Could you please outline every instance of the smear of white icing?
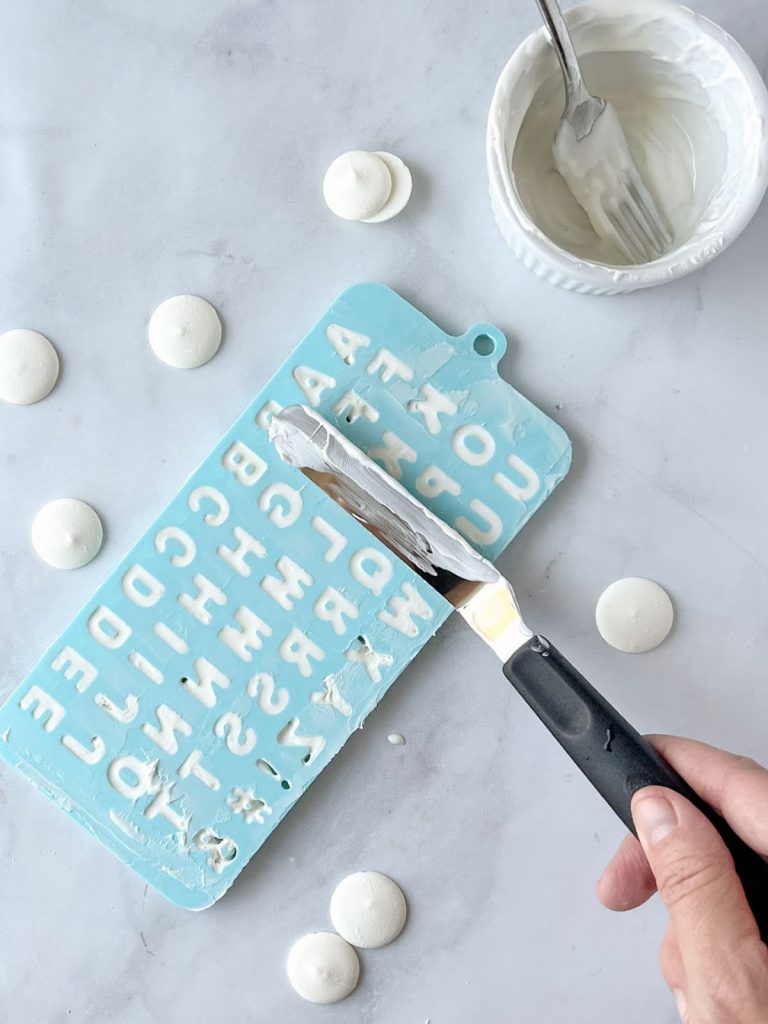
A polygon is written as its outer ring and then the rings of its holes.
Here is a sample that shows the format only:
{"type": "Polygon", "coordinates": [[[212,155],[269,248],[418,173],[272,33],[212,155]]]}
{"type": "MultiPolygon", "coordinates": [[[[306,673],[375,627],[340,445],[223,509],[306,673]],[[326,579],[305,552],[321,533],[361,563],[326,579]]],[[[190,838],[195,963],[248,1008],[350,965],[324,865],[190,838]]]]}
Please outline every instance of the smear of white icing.
{"type": "Polygon", "coordinates": [[[151,348],[159,359],[172,367],[185,369],[198,367],[208,362],[218,351],[222,335],[222,327],[216,310],[205,300],[195,295],[179,295],[166,300],[156,308],[149,322],[148,337],[151,348]]]}
{"type": "Polygon", "coordinates": [[[138,838],[140,835],[139,829],[135,825],[119,815],[116,811],[110,809],[109,814],[110,820],[122,831],[131,838],[138,838]]]}
{"type": "Polygon", "coordinates": [[[62,498],[48,503],[36,515],[31,526],[31,539],[36,552],[41,559],[52,567],[63,569],[75,569],[88,563],[96,556],[102,544],[103,530],[99,516],[91,506],[78,499],[62,498]]]}
{"type": "Polygon", "coordinates": [[[359,872],[348,876],[336,888],[331,899],[330,910],[331,921],[339,934],[350,943],[361,948],[377,948],[387,945],[399,936],[405,924],[407,913],[405,897],[397,884],[387,876],[378,872],[359,872]]]}
{"type": "Polygon", "coordinates": [[[25,329],[14,329],[0,335],[0,399],[13,404],[24,405],[36,403],[48,395],[57,381],[59,370],[59,360],[56,352],[49,340],[37,332],[25,329]]]}
{"type": "Polygon", "coordinates": [[[338,685],[339,681],[337,676],[329,675],[322,679],[323,690],[314,692],[310,694],[310,698],[314,704],[327,705],[334,708],[347,718],[352,714],[352,707],[344,698],[340,692],[338,685]]]}
{"type": "Polygon", "coordinates": [[[289,980],[295,991],[305,1000],[318,1004],[326,1004],[340,1001],[350,994],[356,986],[359,978],[359,961],[354,949],[338,935],[328,932],[306,934],[296,942],[289,951],[286,968],[289,980]]]}
{"type": "Polygon", "coordinates": [[[343,219],[368,223],[379,223],[390,219],[400,213],[409,200],[412,189],[412,178],[409,170],[402,160],[392,154],[384,152],[370,152],[357,150],[345,153],[335,159],[327,170],[323,184],[323,195],[330,210],[343,219]]]}
{"type": "Polygon", "coordinates": [[[674,613],[672,603],[666,592],[656,583],[648,579],[631,577],[616,581],[607,588],[599,598],[596,609],[596,621],[599,632],[605,641],[617,649],[627,653],[640,653],[649,651],[660,645],[670,632],[673,623],[674,613]]]}
{"type": "Polygon", "coordinates": [[[387,738],[389,743],[396,746],[401,745],[405,745],[406,741],[404,735],[397,733],[390,733],[387,738]]]}

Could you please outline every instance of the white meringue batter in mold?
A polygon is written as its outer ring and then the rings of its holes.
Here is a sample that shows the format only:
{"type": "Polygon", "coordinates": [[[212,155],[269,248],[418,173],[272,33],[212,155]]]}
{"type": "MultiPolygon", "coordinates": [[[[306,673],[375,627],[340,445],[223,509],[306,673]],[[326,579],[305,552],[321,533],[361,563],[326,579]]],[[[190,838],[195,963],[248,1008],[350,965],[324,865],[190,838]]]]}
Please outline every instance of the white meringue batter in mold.
{"type": "Polygon", "coordinates": [[[293,988],[304,999],[315,1004],[327,1004],[337,1002],[347,997],[356,987],[359,977],[359,961],[354,949],[338,935],[330,932],[318,932],[305,935],[294,943],[289,952],[286,967],[289,980],[293,988]]]}
{"type": "Polygon", "coordinates": [[[392,942],[399,936],[406,922],[407,910],[405,898],[399,886],[389,877],[378,872],[356,872],[345,878],[336,888],[332,896],[330,907],[331,920],[336,931],[351,944],[360,948],[379,948],[392,942]]]}
{"type": "Polygon", "coordinates": [[[658,647],[667,637],[672,627],[674,616],[672,603],[666,591],[658,584],[645,578],[630,577],[616,581],[607,588],[599,598],[596,609],[596,624],[603,639],[616,649],[628,653],[643,653],[658,647]]]}
{"type": "Polygon", "coordinates": [[[92,507],[79,499],[61,498],[50,502],[37,512],[31,527],[32,544],[38,556],[51,567],[63,569],[73,569],[81,567],[91,561],[99,551],[103,540],[103,530],[100,518],[92,507]]]}
{"type": "Polygon", "coordinates": [[[155,309],[148,326],[148,340],[153,351],[160,360],[175,368],[185,369],[198,367],[208,362],[218,351],[222,335],[222,326],[218,315],[213,306],[204,299],[193,295],[179,295],[167,299],[155,309]]]}
{"type": "Polygon", "coordinates": [[[0,335],[0,399],[13,404],[24,405],[36,403],[48,395],[57,381],[59,372],[59,359],[53,346],[47,338],[35,331],[26,329],[14,329],[0,335]]]}

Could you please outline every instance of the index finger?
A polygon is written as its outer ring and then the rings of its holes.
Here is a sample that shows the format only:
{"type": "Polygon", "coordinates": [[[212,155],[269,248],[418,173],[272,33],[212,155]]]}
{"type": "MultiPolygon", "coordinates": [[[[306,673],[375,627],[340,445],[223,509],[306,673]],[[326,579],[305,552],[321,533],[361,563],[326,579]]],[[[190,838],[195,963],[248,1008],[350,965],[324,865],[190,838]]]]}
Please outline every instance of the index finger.
{"type": "Polygon", "coordinates": [[[763,856],[768,856],[768,770],[750,758],[734,754],[702,742],[666,735],[649,735],[647,738],[669,763],[689,784],[701,798],[723,816],[737,834],[751,847],[763,856]]]}

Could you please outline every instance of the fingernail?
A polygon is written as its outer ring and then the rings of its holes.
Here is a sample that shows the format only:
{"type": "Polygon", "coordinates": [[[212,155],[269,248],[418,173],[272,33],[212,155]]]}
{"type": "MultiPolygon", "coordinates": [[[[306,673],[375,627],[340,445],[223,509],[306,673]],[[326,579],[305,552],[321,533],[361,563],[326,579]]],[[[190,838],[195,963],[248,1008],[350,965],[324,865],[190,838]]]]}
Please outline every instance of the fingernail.
{"type": "Polygon", "coordinates": [[[686,1015],[687,1009],[687,1002],[683,992],[676,989],[672,991],[677,1003],[678,1010],[681,1020],[685,1023],[687,1019],[686,1015]]]}
{"type": "Polygon", "coordinates": [[[677,825],[677,818],[673,807],[667,799],[661,796],[648,796],[638,800],[633,804],[632,811],[634,822],[641,842],[651,847],[663,840],[677,825]]]}

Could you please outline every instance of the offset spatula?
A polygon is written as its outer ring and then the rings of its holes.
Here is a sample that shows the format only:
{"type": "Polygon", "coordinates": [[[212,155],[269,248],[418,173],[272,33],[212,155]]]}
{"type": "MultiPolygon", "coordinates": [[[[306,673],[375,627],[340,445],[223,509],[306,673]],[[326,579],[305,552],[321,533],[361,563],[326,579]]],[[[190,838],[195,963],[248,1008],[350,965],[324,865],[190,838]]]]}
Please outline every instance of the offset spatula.
{"type": "Polygon", "coordinates": [[[320,416],[304,406],[291,406],[273,416],[269,437],[284,460],[298,468],[453,605],[469,625],[502,660],[504,674],[629,829],[634,832],[630,801],[635,792],[648,785],[661,785],[677,791],[694,803],[713,823],[729,849],[764,940],[768,938],[768,865],[732,831],[725,821],[691,789],[650,744],[601,696],[549,641],[533,633],[524,622],[511,584],[462,538],[320,416]]]}

